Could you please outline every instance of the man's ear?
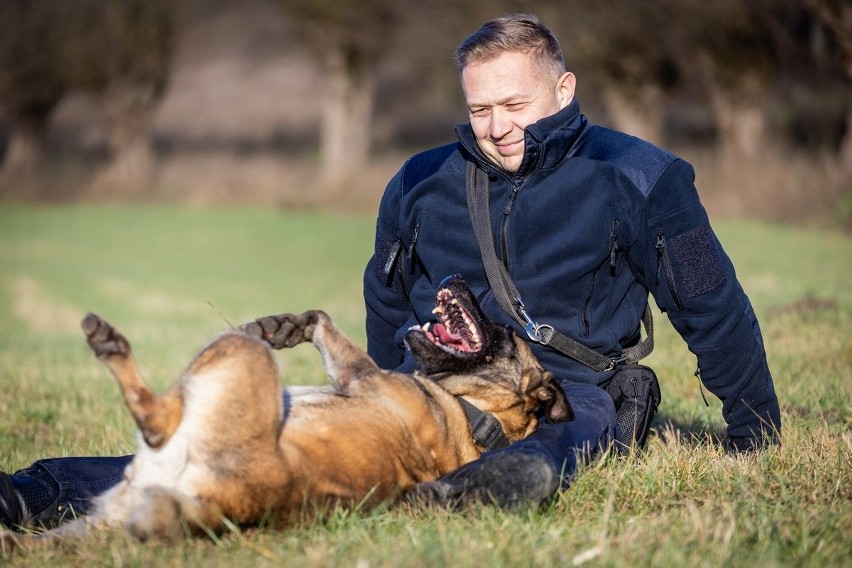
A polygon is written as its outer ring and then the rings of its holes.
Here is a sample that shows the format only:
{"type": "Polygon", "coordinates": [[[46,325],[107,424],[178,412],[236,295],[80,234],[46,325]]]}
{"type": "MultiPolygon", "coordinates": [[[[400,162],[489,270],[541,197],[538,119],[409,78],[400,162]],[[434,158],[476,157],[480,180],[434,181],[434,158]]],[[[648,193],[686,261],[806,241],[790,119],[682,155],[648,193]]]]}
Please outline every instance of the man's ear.
{"type": "Polygon", "coordinates": [[[572,72],[565,72],[559,79],[556,86],[556,97],[559,104],[559,108],[562,109],[569,105],[573,100],[575,92],[576,82],[576,78],[572,72]]]}

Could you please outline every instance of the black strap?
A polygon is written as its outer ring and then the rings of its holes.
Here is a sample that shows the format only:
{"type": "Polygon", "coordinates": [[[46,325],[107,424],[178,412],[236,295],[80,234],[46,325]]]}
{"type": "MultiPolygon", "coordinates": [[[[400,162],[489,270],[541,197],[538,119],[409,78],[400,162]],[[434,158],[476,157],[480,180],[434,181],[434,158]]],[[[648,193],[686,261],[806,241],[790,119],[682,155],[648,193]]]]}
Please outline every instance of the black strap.
{"type": "Polygon", "coordinates": [[[500,422],[492,415],[482,411],[463,398],[457,397],[460,402],[469,422],[472,436],[474,440],[488,450],[498,449],[508,446],[510,442],[503,431],[500,422]]]}
{"type": "Polygon", "coordinates": [[[634,363],[649,355],[653,348],[653,320],[650,306],[646,305],[642,320],[647,336],[635,346],[623,349],[621,357],[609,358],[571,339],[555,330],[552,326],[538,323],[530,317],[518,291],[511,279],[504,264],[497,259],[491,228],[489,200],[489,187],[488,174],[471,162],[467,163],[466,180],[468,209],[479,246],[487,278],[496,298],[505,312],[513,317],[518,323],[524,327],[530,339],[549,346],[567,356],[597,371],[609,371],[621,362],[634,363]]]}

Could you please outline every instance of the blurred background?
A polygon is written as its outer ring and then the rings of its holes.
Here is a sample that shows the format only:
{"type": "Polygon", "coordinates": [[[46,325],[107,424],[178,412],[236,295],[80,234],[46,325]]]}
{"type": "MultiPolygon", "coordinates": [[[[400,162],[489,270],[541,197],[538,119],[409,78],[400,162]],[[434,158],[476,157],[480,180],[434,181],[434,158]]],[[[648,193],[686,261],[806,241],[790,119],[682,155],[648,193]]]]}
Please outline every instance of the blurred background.
{"type": "Polygon", "coordinates": [[[454,47],[485,20],[516,11],[536,12],[560,39],[568,66],[577,75],[580,108],[595,122],[635,134],[682,155],[696,166],[699,191],[712,215],[852,226],[852,3],[843,0],[255,0],[1,0],[0,5],[0,199],[8,201],[150,201],[201,204],[267,204],[290,209],[316,207],[373,211],[386,183],[410,153],[455,140],[452,126],[467,119],[453,58],[454,47]]]}

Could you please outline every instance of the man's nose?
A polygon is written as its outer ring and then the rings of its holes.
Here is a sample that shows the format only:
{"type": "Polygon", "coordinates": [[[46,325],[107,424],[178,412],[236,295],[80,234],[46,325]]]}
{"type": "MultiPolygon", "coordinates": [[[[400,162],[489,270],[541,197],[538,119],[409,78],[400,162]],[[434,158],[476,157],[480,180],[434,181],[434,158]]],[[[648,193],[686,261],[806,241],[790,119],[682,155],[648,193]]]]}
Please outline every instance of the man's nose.
{"type": "Polygon", "coordinates": [[[489,126],[489,134],[492,139],[501,139],[512,130],[512,125],[511,121],[506,113],[500,109],[493,109],[489,126]]]}

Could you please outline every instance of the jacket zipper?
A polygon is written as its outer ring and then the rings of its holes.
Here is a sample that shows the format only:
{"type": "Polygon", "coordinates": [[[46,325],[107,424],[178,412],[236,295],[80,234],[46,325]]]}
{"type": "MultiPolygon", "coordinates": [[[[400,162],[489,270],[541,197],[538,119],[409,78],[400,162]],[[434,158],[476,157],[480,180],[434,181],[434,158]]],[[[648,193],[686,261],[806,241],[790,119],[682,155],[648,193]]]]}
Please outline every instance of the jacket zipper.
{"type": "Polygon", "coordinates": [[[667,249],[665,237],[662,233],[658,233],[656,247],[658,258],[656,279],[656,283],[659,284],[661,268],[665,270],[667,280],[670,291],[677,307],[680,311],[684,309],[684,305],[677,291],[674,276],[667,249]]]}
{"type": "Polygon", "coordinates": [[[586,338],[590,332],[589,309],[594,292],[596,287],[597,275],[603,262],[594,271],[590,290],[584,301],[582,311],[582,335],[586,338]]]}
{"type": "Polygon", "coordinates": [[[403,300],[407,306],[411,302],[407,275],[413,275],[415,271],[415,264],[416,260],[415,253],[415,248],[419,235],[420,223],[418,222],[415,226],[410,246],[405,250],[404,241],[402,244],[402,255],[403,259],[397,263],[397,270],[400,280],[402,290],[403,300]]]}
{"type": "Polygon", "coordinates": [[[610,254],[610,267],[612,275],[615,276],[616,262],[616,258],[618,250],[617,236],[619,223],[617,219],[613,219],[611,227],[609,256],[610,254]]]}
{"type": "Polygon", "coordinates": [[[500,234],[501,255],[503,263],[507,270],[509,269],[508,238],[508,229],[509,217],[514,203],[517,197],[518,191],[523,183],[523,179],[516,181],[512,180],[512,190],[506,203],[503,210],[503,217],[500,234]]]}
{"type": "MultiPolygon", "coordinates": [[[[591,287],[584,301],[582,309],[582,336],[588,336],[590,332],[590,326],[589,309],[595,292],[598,274],[606,261],[606,258],[594,269],[591,287]]],[[[613,275],[616,267],[617,239],[618,220],[613,218],[612,223],[609,244],[608,257],[610,268],[613,275]]]]}

